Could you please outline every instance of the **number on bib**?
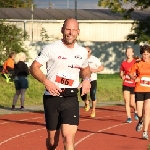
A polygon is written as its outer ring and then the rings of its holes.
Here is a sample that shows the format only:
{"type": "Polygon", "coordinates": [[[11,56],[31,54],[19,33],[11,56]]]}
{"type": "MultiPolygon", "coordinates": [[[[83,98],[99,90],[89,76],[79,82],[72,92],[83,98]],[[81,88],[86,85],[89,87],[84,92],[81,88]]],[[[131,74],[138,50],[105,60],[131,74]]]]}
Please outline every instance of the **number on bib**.
{"type": "Polygon", "coordinates": [[[74,81],[75,80],[69,79],[67,79],[63,77],[61,77],[57,75],[56,74],[56,78],[55,82],[60,83],[65,85],[72,86],[72,85],[74,81]]]}

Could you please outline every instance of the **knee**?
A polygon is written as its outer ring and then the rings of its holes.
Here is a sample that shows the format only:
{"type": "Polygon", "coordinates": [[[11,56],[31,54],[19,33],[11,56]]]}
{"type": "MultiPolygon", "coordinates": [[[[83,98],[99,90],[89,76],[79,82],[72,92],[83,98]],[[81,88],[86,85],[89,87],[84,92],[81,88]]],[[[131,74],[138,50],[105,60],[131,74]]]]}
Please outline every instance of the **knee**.
{"type": "Polygon", "coordinates": [[[131,102],[130,105],[132,107],[134,107],[134,103],[131,102]]]}
{"type": "Polygon", "coordinates": [[[149,115],[150,111],[149,109],[150,109],[150,108],[146,109],[144,111],[144,115],[149,115]]]}
{"type": "Polygon", "coordinates": [[[95,101],[96,99],[96,95],[94,94],[93,93],[90,97],[92,101],[95,101]]]}
{"type": "Polygon", "coordinates": [[[142,111],[137,111],[137,113],[138,117],[142,117],[143,115],[142,111]]]}
{"type": "Polygon", "coordinates": [[[64,135],[64,139],[65,143],[69,145],[74,143],[74,136],[70,134],[69,134],[65,136],[64,135]]]}
{"type": "Polygon", "coordinates": [[[20,92],[16,92],[16,94],[18,97],[21,93],[20,92]]]}

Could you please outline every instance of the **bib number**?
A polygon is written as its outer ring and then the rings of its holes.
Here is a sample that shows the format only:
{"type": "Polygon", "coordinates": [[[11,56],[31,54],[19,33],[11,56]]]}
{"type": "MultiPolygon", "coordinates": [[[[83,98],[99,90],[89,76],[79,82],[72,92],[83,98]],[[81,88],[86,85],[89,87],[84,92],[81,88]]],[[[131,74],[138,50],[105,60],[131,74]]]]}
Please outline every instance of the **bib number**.
{"type": "Polygon", "coordinates": [[[140,85],[150,87],[150,78],[148,77],[142,77],[140,81],[140,85]]]}
{"type": "Polygon", "coordinates": [[[61,77],[57,75],[56,74],[56,78],[55,82],[60,83],[64,85],[72,86],[72,85],[74,81],[75,80],[69,79],[67,79],[63,77],[61,77]]]}

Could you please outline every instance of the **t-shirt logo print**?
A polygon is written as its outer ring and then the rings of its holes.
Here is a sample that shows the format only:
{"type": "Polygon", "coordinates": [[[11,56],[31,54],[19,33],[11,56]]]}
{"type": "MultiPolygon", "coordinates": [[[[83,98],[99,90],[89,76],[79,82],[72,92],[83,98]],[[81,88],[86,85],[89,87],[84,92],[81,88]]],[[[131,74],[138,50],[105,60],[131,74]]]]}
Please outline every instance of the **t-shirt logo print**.
{"type": "Polygon", "coordinates": [[[77,59],[81,59],[83,58],[79,55],[76,55],[75,58],[77,59]]]}
{"type": "Polygon", "coordinates": [[[62,56],[58,56],[58,59],[67,59],[67,58],[62,56]]]}

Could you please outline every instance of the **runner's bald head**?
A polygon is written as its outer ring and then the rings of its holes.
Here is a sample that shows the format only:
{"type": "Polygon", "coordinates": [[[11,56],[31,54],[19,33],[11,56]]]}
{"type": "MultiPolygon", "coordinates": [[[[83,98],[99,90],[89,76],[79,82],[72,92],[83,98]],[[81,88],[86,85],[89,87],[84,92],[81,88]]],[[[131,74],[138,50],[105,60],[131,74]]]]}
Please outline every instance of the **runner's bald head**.
{"type": "Polygon", "coordinates": [[[63,28],[65,28],[68,23],[72,23],[76,25],[77,25],[77,26],[79,30],[79,24],[77,20],[73,18],[69,18],[65,20],[63,24],[63,28]]]}

